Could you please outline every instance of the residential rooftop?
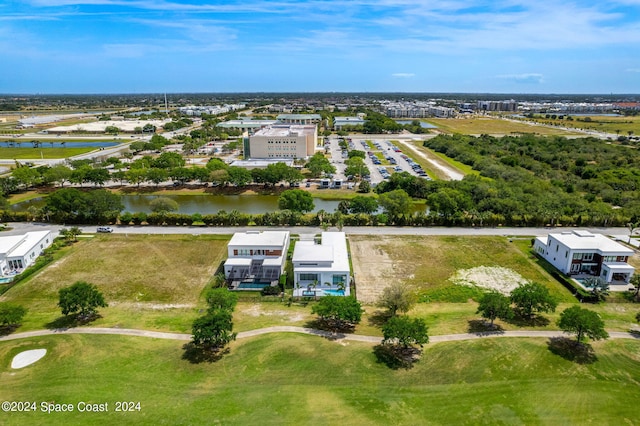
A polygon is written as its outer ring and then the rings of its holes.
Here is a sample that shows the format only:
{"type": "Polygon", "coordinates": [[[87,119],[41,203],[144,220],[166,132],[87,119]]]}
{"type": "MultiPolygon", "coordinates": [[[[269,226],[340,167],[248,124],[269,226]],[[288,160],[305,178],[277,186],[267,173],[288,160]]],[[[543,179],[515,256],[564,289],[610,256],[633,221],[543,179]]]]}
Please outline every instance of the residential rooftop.
{"type": "MultiPolygon", "coordinates": [[[[550,233],[549,236],[551,236],[561,243],[573,250],[592,250],[596,249],[602,252],[612,252],[630,255],[634,254],[632,250],[626,247],[601,234],[594,234],[585,230],[575,230],[559,233],[550,233]]],[[[540,240],[546,244],[548,243],[548,238],[540,238],[540,240]]]]}
{"type": "Polygon", "coordinates": [[[228,244],[230,246],[244,246],[248,247],[261,246],[275,246],[284,247],[289,237],[289,231],[247,231],[243,233],[235,233],[228,244]]]}

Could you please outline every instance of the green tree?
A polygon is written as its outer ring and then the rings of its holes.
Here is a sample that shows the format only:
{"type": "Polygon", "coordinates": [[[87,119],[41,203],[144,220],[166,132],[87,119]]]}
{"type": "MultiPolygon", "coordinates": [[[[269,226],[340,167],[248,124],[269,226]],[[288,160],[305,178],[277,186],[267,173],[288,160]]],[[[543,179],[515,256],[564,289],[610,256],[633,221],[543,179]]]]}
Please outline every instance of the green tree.
{"type": "Polygon", "coordinates": [[[412,198],[402,189],[398,189],[380,194],[377,202],[386,213],[392,216],[400,216],[409,213],[412,205],[412,198]]]}
{"type": "Polygon", "coordinates": [[[637,302],[638,298],[639,300],[640,290],[640,274],[635,274],[631,277],[630,282],[630,284],[633,285],[634,289],[634,295],[633,295],[637,302]]]}
{"type": "Polygon", "coordinates": [[[156,185],[156,187],[161,183],[166,181],[169,177],[169,173],[166,169],[154,167],[146,170],[146,180],[150,181],[156,185]]]}
{"type": "Polygon", "coordinates": [[[205,300],[209,306],[209,310],[222,310],[230,312],[233,312],[237,304],[238,300],[237,294],[230,291],[226,288],[210,288],[207,292],[205,296],[205,300]]]}
{"type": "Polygon", "coordinates": [[[312,177],[317,178],[321,176],[324,173],[330,174],[331,173],[335,173],[336,169],[325,156],[321,152],[317,152],[310,158],[305,166],[311,173],[312,177]]]}
{"type": "Polygon", "coordinates": [[[57,183],[61,187],[63,187],[65,183],[69,181],[72,173],[71,169],[63,164],[57,164],[47,169],[45,173],[45,177],[49,182],[53,182],[57,183]]]}
{"type": "Polygon", "coordinates": [[[193,323],[192,330],[192,341],[195,346],[205,349],[219,350],[225,346],[231,341],[236,339],[237,333],[233,333],[232,313],[226,310],[210,311],[205,315],[196,319],[193,323]]]}
{"type": "Polygon", "coordinates": [[[361,157],[353,157],[345,161],[346,168],[344,173],[348,176],[355,176],[359,178],[363,178],[370,175],[370,170],[361,157]]]}
{"type": "Polygon", "coordinates": [[[349,209],[352,213],[360,213],[371,214],[378,210],[378,203],[376,199],[372,197],[368,196],[362,196],[358,195],[351,199],[349,209]]]}
{"type": "Polygon", "coordinates": [[[250,171],[244,168],[240,167],[233,166],[228,168],[227,172],[229,177],[229,182],[232,184],[240,187],[245,186],[252,181],[252,176],[250,171]]]}
{"type": "Polygon", "coordinates": [[[604,322],[596,312],[574,305],[566,309],[561,313],[557,324],[563,331],[575,334],[579,344],[584,335],[594,340],[608,339],[609,335],[604,328],[604,322]]]}
{"type": "Polygon", "coordinates": [[[226,170],[229,166],[222,160],[218,158],[211,158],[207,163],[205,167],[209,170],[211,171],[222,170],[226,170]]]}
{"type": "Polygon", "coordinates": [[[167,213],[177,211],[179,207],[177,201],[167,197],[159,197],[151,200],[149,204],[152,212],[157,213],[167,213]]]}
{"type": "Polygon", "coordinates": [[[18,184],[19,185],[24,185],[25,189],[30,187],[36,184],[40,178],[40,174],[37,170],[27,166],[20,166],[13,170],[12,175],[18,184]]]}
{"type": "Polygon", "coordinates": [[[415,304],[417,300],[416,294],[413,288],[403,283],[394,283],[386,287],[385,287],[376,304],[379,307],[387,309],[391,316],[395,316],[399,312],[407,313],[415,304]]]}
{"type": "Polygon", "coordinates": [[[604,301],[609,293],[609,284],[599,277],[589,277],[584,281],[583,285],[590,290],[591,295],[598,301],[604,301]]]}
{"type": "Polygon", "coordinates": [[[539,283],[531,282],[519,286],[511,292],[511,301],[515,304],[517,312],[523,317],[530,318],[537,312],[554,312],[557,306],[557,302],[550,294],[548,289],[539,283]]]}
{"type": "Polygon", "coordinates": [[[26,314],[27,313],[27,309],[20,305],[15,304],[7,302],[2,302],[0,305],[0,325],[4,328],[14,327],[18,326],[26,314]]]}
{"type": "Polygon", "coordinates": [[[407,316],[395,316],[391,318],[382,326],[383,338],[382,344],[398,345],[405,349],[417,344],[421,347],[429,341],[428,333],[428,329],[425,322],[422,318],[411,318],[407,316]]]}
{"type": "Polygon", "coordinates": [[[152,163],[152,167],[164,169],[169,169],[177,167],[183,167],[185,164],[185,160],[180,153],[173,152],[162,152],[152,163]]]}
{"type": "Polygon", "coordinates": [[[492,291],[485,294],[480,298],[477,313],[480,313],[483,318],[490,320],[490,324],[493,328],[495,318],[498,318],[507,320],[513,317],[513,311],[511,307],[511,302],[510,298],[498,292],[492,291]]]}
{"type": "Polygon", "coordinates": [[[101,307],[107,307],[108,305],[105,301],[102,294],[95,285],[82,281],[78,281],[71,286],[63,288],[59,290],[59,300],[58,305],[61,309],[63,315],[77,314],[78,318],[83,319],[88,319],[96,315],[96,308],[101,307]]]}
{"type": "Polygon", "coordinates": [[[365,180],[366,181],[361,181],[359,185],[358,186],[358,192],[361,193],[369,193],[371,190],[371,186],[369,182],[365,180]]]}
{"type": "Polygon", "coordinates": [[[146,169],[138,168],[132,168],[127,171],[125,176],[127,181],[139,187],[141,183],[145,181],[147,177],[147,173],[146,169]]]}
{"type": "Polygon", "coordinates": [[[106,126],[105,129],[105,133],[107,134],[116,135],[120,133],[121,131],[118,127],[114,126],[106,126]]]}
{"type": "Polygon", "coordinates": [[[338,331],[348,329],[353,327],[360,322],[362,314],[362,308],[360,304],[354,297],[350,296],[345,297],[341,296],[323,296],[317,304],[312,307],[312,314],[317,314],[320,320],[324,323],[326,327],[333,331],[338,331]]]}
{"type": "Polygon", "coordinates": [[[100,168],[92,168],[87,171],[85,177],[85,181],[92,183],[96,186],[101,186],[110,179],[110,174],[106,169],[100,168]]]}
{"type": "Polygon", "coordinates": [[[309,192],[298,189],[289,190],[283,191],[278,200],[278,205],[281,210],[289,210],[303,212],[307,212],[314,209],[314,205],[313,198],[309,192]]]}

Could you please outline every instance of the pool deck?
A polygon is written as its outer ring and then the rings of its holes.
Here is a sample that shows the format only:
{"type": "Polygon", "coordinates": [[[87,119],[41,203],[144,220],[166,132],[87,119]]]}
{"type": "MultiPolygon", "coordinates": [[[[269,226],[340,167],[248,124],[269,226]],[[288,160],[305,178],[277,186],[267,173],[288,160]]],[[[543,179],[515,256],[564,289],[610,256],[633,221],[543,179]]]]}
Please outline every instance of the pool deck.
{"type": "Polygon", "coordinates": [[[228,285],[229,290],[236,291],[254,291],[261,290],[265,287],[270,286],[277,286],[279,281],[272,281],[269,283],[257,283],[252,280],[246,280],[244,281],[233,281],[228,285]],[[243,284],[248,285],[252,285],[252,287],[242,287],[243,284]]]}
{"type": "MultiPolygon", "coordinates": [[[[631,290],[634,288],[632,284],[622,281],[614,281],[609,284],[609,291],[616,292],[623,292],[631,290]]],[[[585,287],[581,281],[589,278],[593,278],[596,276],[588,275],[575,275],[570,277],[575,282],[582,288],[586,291],[591,291],[591,287],[585,287]]]]}

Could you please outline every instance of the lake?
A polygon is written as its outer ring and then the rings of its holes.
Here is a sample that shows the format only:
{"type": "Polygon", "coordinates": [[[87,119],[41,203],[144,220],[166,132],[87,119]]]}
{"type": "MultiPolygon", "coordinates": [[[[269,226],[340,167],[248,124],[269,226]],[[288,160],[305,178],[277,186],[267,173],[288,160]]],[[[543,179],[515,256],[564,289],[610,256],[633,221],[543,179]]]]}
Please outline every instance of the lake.
{"type": "MultiPolygon", "coordinates": [[[[179,207],[176,213],[191,214],[197,213],[204,214],[216,213],[220,210],[230,211],[236,210],[242,213],[249,213],[254,214],[258,213],[273,212],[278,210],[278,196],[274,195],[200,195],[178,194],[156,195],[138,195],[126,194],[121,196],[124,207],[123,211],[151,213],[149,204],[154,198],[165,197],[176,201],[179,207]]],[[[334,212],[337,208],[340,200],[326,200],[314,198],[314,213],[319,211],[334,212]]],[[[43,207],[45,202],[43,198],[38,198],[10,206],[15,211],[26,211],[30,206],[43,207]]],[[[412,212],[426,211],[426,207],[423,203],[413,206],[412,212]]]]}

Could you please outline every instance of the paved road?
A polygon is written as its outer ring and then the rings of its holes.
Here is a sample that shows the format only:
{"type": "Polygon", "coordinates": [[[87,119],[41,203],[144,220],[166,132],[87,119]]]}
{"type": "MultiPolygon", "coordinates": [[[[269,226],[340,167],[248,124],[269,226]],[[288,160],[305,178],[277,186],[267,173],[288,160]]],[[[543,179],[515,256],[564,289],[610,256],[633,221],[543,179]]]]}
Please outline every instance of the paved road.
{"type": "MultiPolygon", "coordinates": [[[[172,333],[132,329],[104,328],[94,328],[80,327],[65,329],[41,330],[12,334],[0,337],[0,342],[43,336],[67,334],[89,334],[120,335],[187,341],[191,340],[191,335],[182,333],[172,333]]],[[[347,340],[371,343],[380,343],[382,337],[351,334],[338,334],[316,329],[292,326],[274,326],[237,333],[237,338],[242,339],[272,333],[299,333],[319,336],[335,340],[347,340]]],[[[508,337],[542,337],[549,338],[570,336],[560,331],[505,331],[497,332],[454,334],[435,336],[430,336],[429,343],[435,343],[453,341],[471,340],[485,338],[508,337]]],[[[609,332],[610,338],[615,339],[640,339],[640,333],[616,332],[609,332]]]]}
{"type": "MultiPolygon", "coordinates": [[[[483,236],[512,236],[516,237],[539,236],[545,236],[552,232],[557,233],[565,231],[572,231],[576,229],[572,227],[563,228],[497,227],[472,228],[438,227],[365,227],[345,226],[342,230],[350,235],[431,235],[466,236],[478,235],[483,236]]],[[[296,234],[318,234],[324,230],[320,227],[261,227],[257,226],[245,227],[219,227],[177,226],[173,227],[163,226],[113,226],[114,233],[127,234],[186,234],[201,235],[208,234],[229,235],[238,232],[270,230],[271,231],[289,231],[296,234]]],[[[60,225],[37,223],[13,222],[7,225],[12,229],[1,233],[4,235],[11,235],[22,234],[29,231],[48,230],[55,232],[66,226],[60,225]]],[[[579,228],[606,235],[628,235],[628,230],[624,228],[592,228],[579,228]]],[[[96,232],[96,226],[80,226],[83,233],[90,234],[96,232]]],[[[337,230],[335,227],[329,230],[337,230]]]]}

